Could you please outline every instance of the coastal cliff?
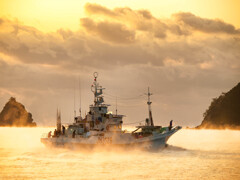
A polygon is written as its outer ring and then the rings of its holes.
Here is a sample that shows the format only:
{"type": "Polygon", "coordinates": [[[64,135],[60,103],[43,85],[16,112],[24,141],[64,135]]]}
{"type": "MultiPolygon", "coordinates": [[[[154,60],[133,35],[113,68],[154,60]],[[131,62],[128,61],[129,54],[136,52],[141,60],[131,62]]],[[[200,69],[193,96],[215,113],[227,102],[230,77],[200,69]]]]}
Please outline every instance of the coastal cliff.
{"type": "Polygon", "coordinates": [[[237,84],[237,85],[228,92],[226,93],[222,93],[218,98],[214,98],[211,103],[209,107],[203,115],[204,118],[201,124],[195,128],[200,129],[204,128],[207,129],[227,129],[225,128],[232,129],[240,129],[240,83],[237,84]]]}
{"type": "Polygon", "coordinates": [[[24,127],[24,126],[33,127],[37,125],[35,124],[37,123],[33,122],[32,114],[26,111],[25,107],[21,104],[22,103],[17,102],[15,98],[11,97],[4,107],[0,114],[0,126],[11,126],[24,127]]]}

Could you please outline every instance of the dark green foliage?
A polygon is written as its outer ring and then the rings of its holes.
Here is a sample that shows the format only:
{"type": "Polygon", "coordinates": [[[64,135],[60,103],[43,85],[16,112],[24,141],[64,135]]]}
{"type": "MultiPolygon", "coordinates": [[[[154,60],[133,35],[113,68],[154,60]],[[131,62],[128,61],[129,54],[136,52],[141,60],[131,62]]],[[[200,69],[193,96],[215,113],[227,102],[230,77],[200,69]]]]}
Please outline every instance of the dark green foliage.
{"type": "Polygon", "coordinates": [[[238,83],[238,85],[233,88],[228,92],[226,93],[222,93],[218,98],[214,98],[211,103],[209,107],[203,115],[204,119],[201,125],[196,128],[222,128],[227,127],[234,128],[238,126],[240,126],[240,83],[238,83]]]}

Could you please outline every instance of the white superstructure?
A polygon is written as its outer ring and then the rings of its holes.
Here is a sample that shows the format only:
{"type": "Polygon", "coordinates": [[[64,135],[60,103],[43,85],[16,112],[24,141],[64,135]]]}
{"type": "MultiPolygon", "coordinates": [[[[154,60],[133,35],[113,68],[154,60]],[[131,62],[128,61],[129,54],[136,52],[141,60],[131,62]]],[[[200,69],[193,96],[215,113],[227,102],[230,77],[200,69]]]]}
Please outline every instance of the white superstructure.
{"type": "Polygon", "coordinates": [[[158,147],[166,144],[166,142],[170,136],[182,128],[180,126],[174,127],[168,127],[154,126],[152,115],[150,97],[151,93],[148,87],[148,99],[149,117],[146,121],[146,125],[142,126],[137,126],[136,130],[132,132],[128,132],[122,131],[123,115],[115,114],[108,112],[108,104],[104,104],[104,99],[103,92],[104,88],[100,86],[97,80],[98,76],[98,72],[94,72],[94,81],[91,87],[91,91],[93,92],[94,96],[94,103],[89,106],[89,111],[85,117],[79,116],[74,117],[74,123],[68,126],[68,127],[65,131],[65,127],[61,130],[61,119],[59,111],[57,114],[57,128],[52,137],[49,133],[47,137],[42,137],[41,140],[44,144],[58,146],[56,145],[65,146],[78,146],[83,148],[95,146],[99,145],[110,146],[140,146],[145,145],[149,146],[158,147]]]}

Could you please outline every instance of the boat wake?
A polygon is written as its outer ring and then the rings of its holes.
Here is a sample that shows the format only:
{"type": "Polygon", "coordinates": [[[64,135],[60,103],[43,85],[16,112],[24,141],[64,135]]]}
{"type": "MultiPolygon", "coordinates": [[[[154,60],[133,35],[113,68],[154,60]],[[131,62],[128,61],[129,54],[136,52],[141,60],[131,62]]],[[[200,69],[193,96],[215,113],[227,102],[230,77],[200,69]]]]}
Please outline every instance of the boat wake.
{"type": "Polygon", "coordinates": [[[162,150],[173,151],[187,151],[188,149],[182,147],[170,145],[166,144],[166,147],[162,150]]]}

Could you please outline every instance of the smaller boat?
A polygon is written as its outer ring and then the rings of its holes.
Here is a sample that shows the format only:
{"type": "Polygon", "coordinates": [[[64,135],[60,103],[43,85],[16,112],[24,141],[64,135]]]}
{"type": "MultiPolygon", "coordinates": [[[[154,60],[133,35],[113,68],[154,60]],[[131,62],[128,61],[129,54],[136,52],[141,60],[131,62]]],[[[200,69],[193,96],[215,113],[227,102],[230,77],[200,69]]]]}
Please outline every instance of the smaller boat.
{"type": "Polygon", "coordinates": [[[104,88],[101,87],[97,81],[98,74],[96,71],[94,74],[94,81],[91,89],[94,95],[94,103],[90,105],[88,113],[83,119],[80,112],[80,116],[74,117],[74,123],[70,125],[65,130],[65,126],[61,126],[61,114],[57,111],[57,127],[55,130],[53,135],[50,133],[42,135],[41,142],[47,146],[64,147],[77,147],[87,149],[85,148],[104,147],[119,147],[154,148],[158,148],[166,146],[167,140],[175,133],[181,129],[181,126],[177,126],[173,127],[171,120],[169,127],[155,126],[152,117],[151,103],[150,98],[151,94],[149,88],[147,93],[148,99],[147,103],[148,105],[149,117],[145,120],[145,125],[137,126],[135,130],[131,132],[125,131],[122,130],[123,120],[124,115],[114,114],[108,111],[108,104],[104,104],[104,99],[103,92],[104,88]]]}

